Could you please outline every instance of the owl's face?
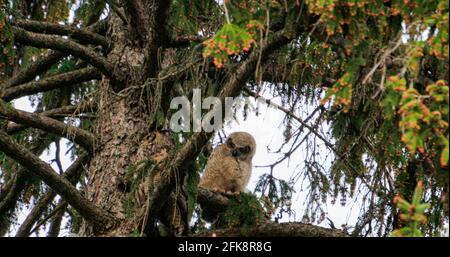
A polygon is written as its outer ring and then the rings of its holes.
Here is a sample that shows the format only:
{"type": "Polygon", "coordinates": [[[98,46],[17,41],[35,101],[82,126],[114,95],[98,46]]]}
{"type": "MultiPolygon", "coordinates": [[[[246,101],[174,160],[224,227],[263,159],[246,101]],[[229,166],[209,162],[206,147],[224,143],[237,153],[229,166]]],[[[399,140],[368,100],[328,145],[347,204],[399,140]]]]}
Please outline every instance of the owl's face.
{"type": "Polygon", "coordinates": [[[244,132],[235,132],[230,134],[228,138],[225,143],[230,155],[240,160],[245,161],[251,161],[251,160],[255,153],[256,147],[256,143],[252,135],[248,133],[244,132]]]}

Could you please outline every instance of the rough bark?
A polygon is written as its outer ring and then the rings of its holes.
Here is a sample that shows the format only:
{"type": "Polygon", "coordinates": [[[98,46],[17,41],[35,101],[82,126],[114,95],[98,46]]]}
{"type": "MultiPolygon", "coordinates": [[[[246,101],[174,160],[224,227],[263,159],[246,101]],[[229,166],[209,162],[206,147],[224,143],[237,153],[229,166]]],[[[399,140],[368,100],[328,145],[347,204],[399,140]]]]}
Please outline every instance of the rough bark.
{"type": "MultiPolygon", "coordinates": [[[[150,132],[148,126],[148,117],[137,108],[129,108],[129,104],[136,105],[140,97],[131,97],[127,99],[108,99],[106,106],[99,105],[98,111],[101,117],[97,129],[103,143],[95,153],[88,169],[89,184],[87,190],[87,196],[90,201],[117,217],[124,220],[114,231],[110,231],[105,235],[125,236],[130,234],[139,227],[139,217],[128,217],[127,202],[133,201],[135,205],[132,212],[139,216],[145,199],[136,199],[134,194],[139,192],[123,190],[123,185],[128,184],[127,172],[142,161],[152,159],[156,162],[165,158],[172,145],[165,134],[158,132],[150,132]]],[[[80,235],[87,236],[94,235],[92,227],[85,223],[80,235]]]]}
{"type": "Polygon", "coordinates": [[[208,190],[199,187],[198,191],[197,202],[202,205],[208,205],[210,208],[219,210],[223,209],[227,208],[226,207],[229,203],[229,201],[227,197],[219,193],[212,192],[208,190]]]}

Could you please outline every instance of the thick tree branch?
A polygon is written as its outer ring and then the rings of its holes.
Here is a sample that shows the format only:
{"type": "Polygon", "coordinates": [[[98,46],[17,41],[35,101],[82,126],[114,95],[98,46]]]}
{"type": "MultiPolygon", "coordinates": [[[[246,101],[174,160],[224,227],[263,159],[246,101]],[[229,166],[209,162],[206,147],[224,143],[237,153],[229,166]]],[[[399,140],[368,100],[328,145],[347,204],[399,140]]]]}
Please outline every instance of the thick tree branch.
{"type": "Polygon", "coordinates": [[[101,75],[96,68],[88,67],[77,70],[48,77],[40,80],[27,83],[19,85],[9,88],[5,89],[0,92],[0,98],[7,101],[24,96],[47,91],[66,86],[74,85],[79,83],[96,79],[101,79],[101,75]]]}
{"type": "MultiPolygon", "coordinates": [[[[28,184],[27,182],[31,175],[25,168],[19,167],[13,179],[9,181],[0,196],[0,236],[5,233],[9,226],[8,218],[7,217],[9,212],[14,209],[21,193],[28,184]]],[[[87,109],[95,108],[95,103],[91,101],[81,103],[77,106],[66,106],[46,111],[40,114],[50,116],[62,113],[72,114],[77,111],[81,112],[87,109]]],[[[38,156],[44,151],[53,140],[53,137],[48,137],[48,134],[44,135],[39,135],[27,146],[32,152],[38,156]]],[[[21,124],[11,123],[7,127],[7,132],[14,133],[27,127],[21,124]]],[[[43,132],[39,134],[45,133],[43,132]]]]}
{"type": "MultiPolygon", "coordinates": [[[[51,66],[55,64],[60,60],[69,54],[65,52],[54,51],[50,51],[47,55],[41,57],[22,70],[0,86],[3,89],[28,82],[32,80],[37,76],[48,70],[51,66]]],[[[94,33],[103,33],[106,29],[106,20],[99,21],[86,28],[94,33]]]]}
{"type": "Polygon", "coordinates": [[[133,35],[136,35],[141,44],[147,40],[147,29],[149,26],[150,18],[146,11],[150,11],[144,7],[146,1],[132,0],[126,0],[124,5],[126,13],[130,23],[130,28],[134,30],[133,35]]]}
{"type": "Polygon", "coordinates": [[[85,220],[90,223],[99,231],[103,231],[108,230],[115,226],[117,221],[114,217],[105,211],[99,208],[82,196],[74,186],[66,179],[61,177],[52,169],[50,165],[41,160],[15,141],[3,131],[0,131],[0,149],[7,155],[15,160],[29,171],[32,172],[48,185],[52,189],[68,202],[74,209],[76,209],[85,220]]]}
{"type": "Polygon", "coordinates": [[[167,22],[169,9],[171,2],[170,0],[151,0],[147,5],[151,10],[149,14],[150,19],[150,26],[147,28],[149,37],[148,38],[148,50],[145,58],[144,65],[144,71],[152,77],[156,76],[158,69],[158,65],[155,61],[158,57],[159,48],[164,46],[170,41],[168,36],[167,27],[167,22]]]}
{"type": "Polygon", "coordinates": [[[77,43],[71,40],[62,38],[58,36],[33,33],[17,27],[13,27],[13,31],[16,42],[23,43],[23,44],[41,48],[48,48],[69,53],[84,60],[100,70],[104,74],[119,84],[122,80],[123,82],[124,76],[121,70],[117,69],[104,57],[100,55],[93,50],[77,43]]]}
{"type": "MultiPolygon", "coordinates": [[[[213,235],[221,237],[230,237],[237,236],[235,237],[249,236],[256,237],[254,236],[269,237],[296,237],[294,236],[303,237],[344,237],[349,236],[341,230],[320,227],[309,224],[297,223],[271,223],[273,222],[254,227],[244,233],[241,229],[227,229],[213,230],[192,235],[195,236],[211,236],[213,235]]],[[[227,197],[220,193],[213,192],[199,187],[197,199],[197,202],[203,206],[207,206],[212,209],[218,210],[218,211],[226,209],[229,203],[229,201],[227,197]]]]}
{"type": "MultiPolygon", "coordinates": [[[[297,223],[271,223],[273,222],[257,226],[243,232],[242,229],[236,228],[213,230],[192,235],[193,236],[200,236],[204,237],[207,236],[230,237],[244,237],[248,236],[255,237],[327,237],[344,237],[349,236],[342,230],[320,227],[309,224],[297,223]]],[[[201,205],[205,205],[213,209],[223,210],[228,206],[229,202],[228,198],[222,194],[214,192],[201,188],[199,188],[197,200],[201,205]]]]}
{"type": "MultiPolygon", "coordinates": [[[[65,106],[58,108],[53,109],[39,113],[37,114],[53,118],[55,118],[63,116],[68,116],[81,113],[93,111],[96,109],[95,103],[92,101],[88,101],[90,102],[83,102],[78,105],[71,105],[65,106]]],[[[13,122],[9,122],[6,128],[6,131],[9,135],[14,134],[23,130],[24,129],[28,128],[29,127],[23,124],[18,124],[13,122]]]]}
{"type": "Polygon", "coordinates": [[[197,198],[197,202],[202,205],[207,205],[214,209],[219,209],[217,210],[224,209],[229,204],[229,200],[227,197],[220,193],[213,192],[203,188],[199,187],[198,190],[197,198]]]}
{"type": "MultiPolygon", "coordinates": [[[[31,234],[35,232],[45,223],[51,218],[54,217],[52,218],[58,217],[59,214],[63,215],[66,208],[67,208],[68,204],[65,200],[61,199],[60,200],[59,202],[53,210],[40,221],[36,224],[36,226],[30,231],[30,235],[31,234]]],[[[50,230],[51,229],[52,230],[55,228],[50,228],[49,230],[49,233],[56,233],[51,231],[50,230]]],[[[56,230],[58,234],[59,232],[59,227],[56,230]]]]}
{"type": "Polygon", "coordinates": [[[0,85],[0,89],[6,89],[18,85],[28,82],[34,79],[37,75],[41,74],[47,70],[53,65],[63,58],[69,54],[57,51],[51,51],[51,52],[32,63],[26,68],[22,70],[7,81],[2,85],[0,85]]]}
{"type": "Polygon", "coordinates": [[[89,132],[79,128],[72,126],[51,118],[37,114],[18,110],[7,106],[0,101],[0,115],[5,116],[8,120],[23,124],[32,127],[40,129],[45,131],[51,133],[67,138],[71,140],[85,148],[89,152],[93,152],[95,139],[94,135],[89,132]]]}
{"type": "Polygon", "coordinates": [[[26,171],[22,169],[19,168],[19,169],[10,184],[9,188],[2,192],[2,198],[0,202],[0,219],[3,218],[6,213],[11,209],[12,209],[11,206],[15,206],[15,204],[18,198],[24,187],[26,181],[25,176],[26,178],[26,171]]]}
{"type": "Polygon", "coordinates": [[[196,202],[199,204],[202,210],[202,219],[209,221],[215,220],[217,216],[225,211],[230,203],[230,202],[227,196],[221,193],[210,191],[206,189],[199,187],[198,189],[196,202]]]}
{"type": "Polygon", "coordinates": [[[12,25],[19,27],[31,32],[49,34],[64,35],[76,40],[81,43],[85,44],[89,44],[100,45],[106,48],[109,48],[109,43],[105,37],[94,32],[87,30],[69,26],[63,25],[47,22],[31,20],[24,20],[21,19],[13,21],[12,25]]]}
{"type": "Polygon", "coordinates": [[[20,226],[15,236],[16,237],[28,237],[33,226],[45,210],[47,207],[53,200],[56,195],[54,191],[50,189],[44,194],[34,206],[34,207],[20,226]]]}
{"type": "MultiPolygon", "coordinates": [[[[2,194],[0,194],[0,236],[4,234],[9,227],[8,216],[9,212],[14,209],[21,193],[28,184],[27,182],[32,175],[23,167],[19,167],[15,174],[14,178],[9,181],[3,190],[2,194]]],[[[72,114],[75,112],[82,112],[88,109],[95,108],[95,103],[91,101],[81,103],[77,106],[66,106],[43,112],[41,115],[46,115],[51,116],[59,114],[72,114]]],[[[49,137],[47,133],[43,136],[44,132],[40,132],[27,146],[32,152],[38,156],[44,151],[53,140],[52,136],[49,137]]],[[[27,127],[23,125],[10,122],[6,129],[8,133],[15,133],[27,127]]]]}
{"type": "Polygon", "coordinates": [[[202,36],[180,36],[173,39],[169,42],[168,47],[175,47],[173,48],[182,47],[186,47],[190,45],[192,44],[190,43],[199,43],[203,42],[206,38],[202,36]]]}
{"type": "Polygon", "coordinates": [[[346,233],[341,230],[337,229],[325,228],[308,224],[299,223],[295,222],[283,223],[273,223],[271,222],[269,223],[253,227],[245,231],[240,228],[234,228],[214,230],[193,235],[193,236],[208,237],[214,236],[219,237],[349,237],[346,233]]]}
{"type": "MultiPolygon", "coordinates": [[[[16,174],[13,180],[8,182],[7,190],[0,194],[0,236],[5,234],[9,226],[8,215],[11,211],[15,209],[18,200],[23,190],[25,189],[32,174],[26,171],[26,169],[20,166],[15,170],[11,171],[16,174]]],[[[49,137],[43,133],[39,133],[36,137],[33,138],[31,142],[27,144],[27,148],[34,154],[40,156],[44,150],[48,147],[51,142],[53,142],[53,137],[49,137]]]]}
{"type": "MultiPolygon", "coordinates": [[[[19,228],[15,236],[18,237],[26,237],[31,234],[31,230],[33,226],[39,218],[50,203],[52,202],[56,195],[56,191],[49,189],[39,200],[19,228]]],[[[89,155],[85,154],[81,154],[78,158],[66,171],[62,176],[64,178],[68,180],[71,184],[75,186],[79,179],[81,175],[83,169],[83,165],[87,163],[89,159],[89,155]]]]}

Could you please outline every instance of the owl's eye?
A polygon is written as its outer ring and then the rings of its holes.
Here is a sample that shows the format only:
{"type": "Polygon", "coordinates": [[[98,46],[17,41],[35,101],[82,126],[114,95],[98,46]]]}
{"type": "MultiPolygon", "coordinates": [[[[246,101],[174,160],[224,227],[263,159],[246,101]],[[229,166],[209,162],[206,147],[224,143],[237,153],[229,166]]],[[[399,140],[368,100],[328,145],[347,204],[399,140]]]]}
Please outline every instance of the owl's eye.
{"type": "Polygon", "coordinates": [[[249,146],[245,146],[247,147],[243,147],[239,148],[240,152],[243,153],[249,153],[251,149],[249,146]]]}
{"type": "Polygon", "coordinates": [[[228,146],[231,148],[235,148],[235,144],[233,143],[231,139],[230,138],[227,142],[228,146]]]}

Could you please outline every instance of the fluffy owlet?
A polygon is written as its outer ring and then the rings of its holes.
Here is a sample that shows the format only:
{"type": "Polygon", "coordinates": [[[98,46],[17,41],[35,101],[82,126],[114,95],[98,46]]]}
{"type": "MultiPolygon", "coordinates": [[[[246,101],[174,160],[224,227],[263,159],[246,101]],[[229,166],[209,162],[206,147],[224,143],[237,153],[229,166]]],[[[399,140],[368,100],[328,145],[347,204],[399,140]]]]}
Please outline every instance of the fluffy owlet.
{"type": "Polygon", "coordinates": [[[232,194],[236,194],[245,190],[251,176],[252,164],[252,159],[255,153],[256,143],[252,135],[245,132],[235,132],[230,134],[225,143],[220,145],[214,149],[209,159],[204,173],[200,181],[199,186],[212,191],[222,192],[232,194]]]}

